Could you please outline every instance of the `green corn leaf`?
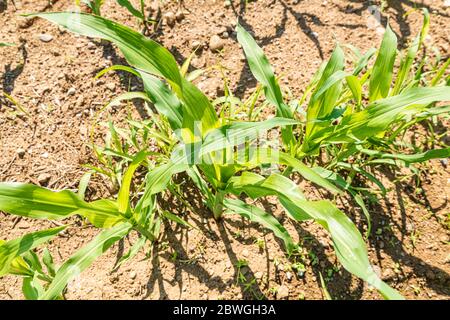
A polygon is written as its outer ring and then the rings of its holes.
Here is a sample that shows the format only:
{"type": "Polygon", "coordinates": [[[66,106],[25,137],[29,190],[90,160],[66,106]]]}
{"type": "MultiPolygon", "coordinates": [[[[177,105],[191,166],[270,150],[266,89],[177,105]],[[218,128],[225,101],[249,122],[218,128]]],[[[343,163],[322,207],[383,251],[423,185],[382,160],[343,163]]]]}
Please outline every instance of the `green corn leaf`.
{"type": "Polygon", "coordinates": [[[305,200],[305,197],[296,184],[288,178],[278,174],[272,174],[266,178],[258,174],[250,172],[243,172],[241,176],[236,176],[230,179],[229,186],[230,190],[228,191],[238,192],[238,194],[243,191],[252,198],[254,199],[273,194],[274,189],[284,193],[289,199],[305,200]]]}
{"type": "MultiPolygon", "coordinates": [[[[325,169],[321,167],[314,167],[313,170],[319,174],[324,178],[332,182],[349,193],[360,207],[361,208],[366,219],[368,224],[368,227],[366,233],[366,239],[370,235],[371,231],[372,223],[370,214],[360,194],[353,190],[350,184],[345,181],[343,177],[332,171],[325,169]]],[[[384,188],[382,184],[380,185],[384,188]]]]}
{"type": "Polygon", "coordinates": [[[107,73],[111,71],[125,71],[130,73],[138,77],[140,77],[140,74],[134,69],[130,67],[121,65],[113,65],[113,66],[106,68],[102,70],[98,73],[96,74],[95,79],[97,79],[101,77],[107,73]]]}
{"type": "Polygon", "coordinates": [[[127,0],[117,0],[118,4],[125,8],[134,16],[142,20],[145,20],[145,18],[142,13],[142,12],[138,10],[127,0]]]}
{"type": "Polygon", "coordinates": [[[223,149],[240,145],[247,141],[251,141],[255,139],[264,132],[271,129],[279,126],[280,127],[297,124],[300,123],[295,120],[276,117],[268,120],[257,122],[235,122],[223,126],[209,132],[201,146],[200,156],[223,149]]]}
{"type": "Polygon", "coordinates": [[[35,252],[33,251],[35,250],[29,250],[22,256],[23,258],[30,267],[35,271],[41,274],[43,273],[43,268],[39,258],[35,252]]]}
{"type": "Polygon", "coordinates": [[[40,187],[34,185],[18,183],[0,183],[0,210],[11,214],[39,219],[44,219],[59,220],[77,214],[86,217],[93,224],[98,227],[102,227],[107,228],[125,219],[118,212],[117,206],[113,201],[107,200],[100,200],[88,203],[80,199],[77,194],[67,190],[56,192],[40,187]]]}
{"type": "MultiPolygon", "coordinates": [[[[140,199],[137,205],[135,210],[139,216],[141,211],[143,211],[143,209],[149,206],[153,203],[152,196],[166,189],[167,185],[170,181],[173,175],[187,170],[189,166],[185,163],[184,158],[183,160],[165,163],[153,169],[147,174],[146,181],[146,185],[143,196],[140,199]]],[[[138,216],[135,220],[140,221],[138,216]]]]}
{"type": "Polygon", "coordinates": [[[238,195],[244,192],[249,196],[254,199],[270,195],[279,195],[284,194],[280,200],[288,213],[294,219],[300,221],[310,219],[310,216],[305,214],[292,205],[292,200],[305,200],[304,196],[295,183],[289,179],[279,174],[273,174],[266,178],[257,174],[249,172],[244,172],[242,175],[231,178],[227,186],[226,191],[238,195]]]}
{"type": "Polygon", "coordinates": [[[321,127],[320,123],[317,123],[318,120],[328,117],[333,110],[342,88],[341,81],[344,78],[349,75],[342,71],[344,67],[344,54],[340,46],[336,46],[317,84],[307,108],[306,140],[308,140],[311,135],[321,127]]]}
{"type": "Polygon", "coordinates": [[[377,50],[374,48],[372,48],[368,50],[358,61],[353,72],[354,77],[355,76],[358,76],[364,68],[366,68],[371,57],[375,54],[377,50]]]}
{"type": "Polygon", "coordinates": [[[354,164],[351,164],[343,162],[338,162],[336,165],[341,168],[344,168],[350,171],[353,171],[358,173],[364,176],[369,180],[378,186],[378,187],[382,192],[383,196],[384,195],[388,192],[382,182],[370,173],[358,166],[354,164]]]}
{"type": "MultiPolygon", "coordinates": [[[[282,93],[273,71],[272,67],[269,62],[263,51],[252,37],[239,23],[236,28],[238,41],[242,46],[247,58],[250,69],[255,77],[264,87],[266,97],[276,108],[278,117],[293,119],[293,114],[289,107],[283,101],[282,93]]],[[[294,139],[292,132],[292,128],[290,126],[282,129],[282,134],[285,145],[289,145],[294,139]]]]}
{"type": "Polygon", "coordinates": [[[162,212],[162,216],[163,216],[169,220],[170,220],[176,223],[184,226],[190,228],[196,228],[190,224],[186,221],[177,215],[174,214],[166,210],[163,210],[162,212]]]}
{"type": "MultiPolygon", "coordinates": [[[[390,159],[403,161],[406,163],[413,163],[424,162],[433,159],[446,158],[450,157],[450,148],[436,149],[431,150],[421,153],[413,154],[409,155],[401,154],[391,154],[378,151],[361,148],[357,149],[363,153],[375,158],[384,159],[390,159]]],[[[368,163],[376,163],[376,160],[372,160],[368,163]]]]}
{"type": "MultiPolygon", "coordinates": [[[[22,257],[16,257],[10,264],[9,268],[7,273],[15,275],[24,276],[33,276],[34,272],[22,257]]],[[[6,242],[5,240],[0,240],[0,246],[6,242]]]]}
{"type": "MultiPolygon", "coordinates": [[[[436,86],[442,78],[447,70],[450,64],[450,58],[448,58],[444,64],[440,67],[433,78],[431,82],[431,86],[436,86]]],[[[448,86],[448,81],[447,84],[448,86]]]]}
{"type": "Polygon", "coordinates": [[[415,39],[408,50],[406,56],[401,60],[399,69],[396,81],[393,90],[392,95],[396,95],[400,92],[405,81],[410,71],[413,64],[415,58],[427,34],[429,29],[430,19],[428,11],[426,8],[423,8],[424,18],[423,25],[420,33],[415,39]]]}
{"type": "Polygon", "coordinates": [[[327,230],[329,231],[333,241],[336,254],[340,262],[346,270],[364,280],[374,287],[378,289],[383,296],[388,299],[404,299],[398,292],[390,287],[379,278],[374,271],[368,259],[368,255],[366,247],[362,237],[358,230],[351,220],[343,213],[339,210],[329,201],[305,201],[301,202],[297,201],[293,203],[312,217],[327,230]]]}
{"type": "Polygon", "coordinates": [[[359,80],[356,76],[352,75],[348,76],[347,75],[346,80],[347,84],[351,91],[354,99],[356,103],[358,106],[361,105],[362,97],[362,86],[359,80]]]}
{"type": "Polygon", "coordinates": [[[322,177],[312,169],[310,168],[294,157],[288,154],[271,148],[258,147],[253,149],[246,159],[237,158],[236,163],[246,169],[258,167],[264,164],[272,164],[285,165],[293,168],[293,170],[297,172],[304,178],[328,190],[333,193],[338,194],[342,193],[342,191],[332,183],[326,179],[322,177]]]}
{"type": "Polygon", "coordinates": [[[101,38],[112,42],[116,44],[122,52],[130,65],[137,68],[162,77],[168,80],[180,90],[182,86],[181,81],[181,77],[175,60],[169,51],[154,41],[149,39],[132,29],[109,20],[102,17],[81,13],[65,12],[56,12],[52,13],[40,13],[28,15],[44,18],[65,28],[72,32],[94,38],[101,38]]]}
{"type": "Polygon", "coordinates": [[[182,77],[175,59],[169,51],[154,41],[135,31],[127,27],[101,17],[85,14],[65,12],[57,13],[44,13],[29,15],[32,16],[37,16],[58,24],[75,33],[90,37],[101,38],[115,43],[119,48],[130,65],[138,70],[141,75],[148,73],[162,77],[167,80],[178,97],[183,103],[184,119],[185,121],[183,127],[188,128],[192,133],[194,130],[194,121],[201,121],[202,129],[202,134],[206,134],[210,129],[215,128],[218,124],[218,119],[214,109],[206,96],[196,87],[191,83],[182,77]]]}
{"type": "MultiPolygon", "coordinates": [[[[351,220],[343,213],[339,210],[329,201],[311,201],[303,200],[301,194],[292,197],[292,192],[295,192],[295,188],[290,188],[288,193],[276,186],[271,189],[266,186],[262,195],[272,194],[277,196],[281,199],[288,202],[291,206],[285,207],[287,211],[294,219],[299,215],[303,221],[308,216],[313,219],[330,232],[334,245],[337,257],[346,270],[366,281],[380,291],[383,296],[389,299],[404,299],[399,293],[381,281],[372,268],[368,259],[368,255],[366,247],[362,237],[358,230],[351,220]]],[[[251,177],[247,186],[239,178],[233,179],[227,190],[239,193],[241,191],[246,192],[246,188],[250,186],[255,178],[251,177]],[[233,189],[233,182],[238,181],[237,188],[233,189]]],[[[262,184],[259,180],[256,185],[262,184]]],[[[256,195],[254,192],[250,194],[256,195]]],[[[290,182],[294,185],[296,183],[290,182]]]]}
{"type": "MultiPolygon", "coordinates": [[[[139,202],[140,211],[151,203],[150,197],[154,194],[158,193],[165,189],[171,178],[174,174],[179,173],[188,169],[190,165],[197,164],[202,165],[202,161],[208,158],[211,153],[236,146],[246,141],[251,140],[256,138],[259,132],[273,128],[277,126],[298,123],[294,120],[279,118],[274,118],[261,122],[238,122],[210,131],[205,138],[205,141],[200,145],[192,144],[188,144],[184,146],[179,146],[174,153],[170,161],[153,169],[146,177],[146,188],[144,193],[139,202]]],[[[295,159],[290,160],[299,168],[310,174],[335,190],[334,186],[324,179],[309,170],[302,163],[297,163],[295,159]]]]}
{"type": "Polygon", "coordinates": [[[104,253],[107,250],[117,241],[121,239],[130,232],[132,225],[128,223],[122,223],[103,231],[98,235],[89,243],[69,258],[58,270],[52,282],[46,291],[38,298],[41,300],[49,300],[57,298],[62,293],[68,282],[79,275],[92,264],[94,260],[104,253]]]}
{"type": "Polygon", "coordinates": [[[450,114],[450,105],[445,106],[432,108],[429,108],[425,111],[416,115],[419,118],[427,118],[433,116],[439,115],[445,113],[450,114]]]}
{"type": "Polygon", "coordinates": [[[41,285],[37,276],[38,275],[35,275],[31,277],[26,277],[23,279],[22,290],[26,300],[38,300],[39,296],[43,294],[45,290],[42,285],[41,285]]]}
{"type": "Polygon", "coordinates": [[[287,251],[289,255],[292,253],[296,246],[291,237],[287,231],[277,219],[268,213],[261,209],[255,206],[247,204],[240,200],[236,199],[224,199],[224,206],[230,211],[227,213],[236,213],[251,221],[256,222],[262,225],[270,230],[279,238],[283,241],[287,251]]]}
{"type": "Polygon", "coordinates": [[[446,86],[441,87],[417,88],[412,88],[398,95],[379,100],[372,103],[362,111],[350,114],[344,117],[339,125],[326,128],[316,133],[312,139],[317,147],[318,142],[324,141],[337,143],[348,142],[362,141],[379,133],[388,130],[390,125],[395,122],[408,115],[415,115],[426,110],[426,107],[432,103],[440,101],[450,101],[450,87],[446,86]]]}
{"type": "Polygon", "coordinates": [[[7,241],[0,245],[0,277],[8,273],[12,262],[23,254],[50,240],[59,233],[67,227],[65,226],[59,227],[27,234],[22,237],[13,240],[7,241]]]}
{"type": "Polygon", "coordinates": [[[369,85],[369,101],[372,102],[378,100],[378,99],[387,97],[391,86],[392,77],[394,64],[397,51],[397,38],[388,24],[380,48],[380,49],[371,74],[369,85]]]}
{"type": "Polygon", "coordinates": [[[49,275],[53,277],[54,277],[56,272],[54,263],[53,258],[50,252],[47,248],[44,248],[43,253],[42,261],[46,267],[49,275]]]}
{"type": "Polygon", "coordinates": [[[117,269],[124,263],[134,258],[136,255],[145,244],[148,238],[144,237],[140,237],[133,245],[129,250],[129,251],[122,256],[114,267],[113,270],[117,269]]]}
{"type": "Polygon", "coordinates": [[[81,177],[78,187],[78,197],[82,200],[84,200],[86,191],[88,187],[93,171],[90,171],[86,173],[81,177]]]}
{"type": "Polygon", "coordinates": [[[131,182],[134,173],[141,164],[142,162],[146,160],[147,154],[144,150],[134,156],[133,160],[126,171],[124,175],[122,180],[122,184],[120,189],[118,195],[117,203],[119,212],[126,214],[131,210],[129,202],[131,182]]]}
{"type": "Polygon", "coordinates": [[[182,128],[183,118],[183,113],[181,104],[177,97],[172,93],[162,81],[155,77],[147,73],[141,72],[141,76],[146,90],[155,106],[156,110],[160,113],[167,117],[173,130],[182,128]]]}
{"type": "Polygon", "coordinates": [[[0,42],[0,47],[15,46],[15,44],[14,43],[10,43],[0,42]]]}

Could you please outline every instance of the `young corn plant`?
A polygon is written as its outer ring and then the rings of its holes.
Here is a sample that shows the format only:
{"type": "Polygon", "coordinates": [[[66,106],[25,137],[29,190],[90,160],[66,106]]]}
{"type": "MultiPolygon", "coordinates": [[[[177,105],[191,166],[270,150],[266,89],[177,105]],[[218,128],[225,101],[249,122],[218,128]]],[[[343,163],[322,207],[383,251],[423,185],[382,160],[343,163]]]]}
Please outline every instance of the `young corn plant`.
{"type": "MultiPolygon", "coordinates": [[[[8,241],[0,240],[0,277],[7,275],[13,275],[22,277],[22,291],[26,300],[37,300],[45,291],[53,281],[57,270],[58,270],[53,261],[53,257],[48,249],[44,247],[41,260],[34,250],[36,247],[50,240],[66,228],[65,226],[55,228],[31,233],[22,237],[8,241]]],[[[55,296],[56,299],[62,298],[62,296],[55,296]]]]}
{"type": "MultiPolygon", "coordinates": [[[[275,173],[265,176],[256,173],[253,169],[271,165],[287,166],[290,171],[295,170],[306,179],[334,193],[341,193],[340,189],[301,161],[304,150],[314,152],[309,145],[305,150],[303,144],[299,147],[293,129],[302,123],[294,117],[294,112],[285,104],[272,70],[260,48],[243,28],[238,27],[238,38],[246,51],[250,66],[264,89],[266,97],[277,109],[277,117],[259,122],[236,121],[222,113],[219,117],[209,99],[184,76],[171,54],[157,43],[126,27],[97,16],[69,13],[45,13],[36,15],[47,19],[80,34],[112,41],[120,49],[132,68],[122,66],[142,78],[147,96],[153,103],[156,110],[166,118],[178,142],[173,146],[170,159],[166,162],[158,164],[148,172],[142,192],[132,207],[129,203],[129,193],[132,176],[138,165],[147,159],[145,153],[136,155],[124,177],[117,201],[100,200],[103,205],[111,209],[106,219],[104,210],[95,210],[99,202],[69,201],[74,195],[66,191],[57,193],[34,186],[19,184],[0,184],[0,210],[10,213],[38,218],[55,218],[51,212],[62,210],[56,202],[69,202],[70,211],[65,207],[59,218],[72,214],[80,214],[90,220],[95,226],[107,228],[92,245],[102,241],[102,250],[88,250],[91,254],[86,257],[84,248],[59,269],[53,282],[40,298],[56,298],[73,273],[82,271],[112,243],[134,229],[150,240],[153,236],[151,226],[158,195],[166,189],[174,175],[185,171],[202,193],[207,206],[218,220],[228,213],[236,213],[260,223],[271,230],[284,241],[288,253],[292,253],[296,246],[285,228],[270,214],[233,196],[243,194],[255,199],[269,195],[276,195],[290,217],[296,221],[313,220],[331,233],[338,259],[348,271],[366,281],[379,290],[384,297],[391,299],[402,299],[401,295],[379,279],[370,265],[365,244],[361,235],[350,219],[329,201],[309,201],[295,183],[286,176],[275,173]],[[286,152],[279,149],[255,144],[259,136],[258,131],[267,131],[280,126],[286,152]],[[47,195],[44,202],[33,195],[47,195]],[[58,199],[55,195],[64,194],[64,198],[58,199]],[[29,201],[18,201],[26,196],[29,201]]],[[[307,135],[314,134],[317,129],[309,127],[307,135]]]]}
{"type": "MultiPolygon", "coordinates": [[[[417,54],[422,47],[429,28],[429,12],[424,8],[424,22],[420,34],[415,38],[406,52],[400,59],[396,77],[394,81],[394,68],[397,51],[397,38],[388,25],[379,50],[372,49],[363,55],[356,49],[351,47],[357,58],[353,71],[345,71],[345,59],[344,52],[338,44],[328,62],[323,64],[315,76],[297,105],[303,105],[309,95],[311,95],[305,111],[296,109],[292,110],[284,103],[279,86],[267,58],[252,38],[245,33],[238,30],[238,37],[248,59],[251,71],[264,88],[266,97],[277,109],[277,114],[293,119],[305,118],[306,123],[296,127],[293,135],[286,127],[283,141],[285,149],[298,160],[306,159],[313,163],[322,161],[323,167],[312,168],[320,175],[350,193],[361,207],[368,220],[370,234],[370,217],[363,200],[357,188],[352,187],[352,180],[358,174],[379,186],[382,193],[386,193],[386,188],[370,171],[374,165],[409,166],[414,170],[413,164],[436,158],[445,158],[450,156],[450,148],[444,144],[442,148],[404,154],[403,142],[396,144],[396,138],[405,136],[408,129],[418,123],[441,114],[449,114],[450,106],[436,106],[436,102],[448,102],[450,98],[450,89],[443,78],[449,63],[445,62],[443,66],[427,73],[423,73],[423,65],[426,57],[417,60],[417,54]],[[369,66],[370,58],[376,55],[374,66],[369,66]],[[339,174],[348,171],[346,180],[339,174]]],[[[285,175],[289,174],[291,168],[287,168],[285,175]]]]}

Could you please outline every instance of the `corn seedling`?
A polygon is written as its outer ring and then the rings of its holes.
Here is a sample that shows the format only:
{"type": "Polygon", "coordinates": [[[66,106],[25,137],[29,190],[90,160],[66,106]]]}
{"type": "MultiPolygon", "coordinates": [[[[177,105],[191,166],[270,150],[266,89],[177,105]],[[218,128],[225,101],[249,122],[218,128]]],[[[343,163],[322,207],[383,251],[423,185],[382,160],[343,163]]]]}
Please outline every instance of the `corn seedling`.
{"type": "MultiPolygon", "coordinates": [[[[44,247],[41,260],[35,252],[34,248],[50,240],[64,230],[65,226],[31,233],[20,238],[8,241],[0,240],[0,277],[8,274],[22,277],[22,291],[26,300],[37,300],[45,291],[53,281],[58,269],[54,264],[52,255],[48,249],[44,247]]],[[[61,294],[54,297],[58,299],[62,298],[61,294]]],[[[60,291],[63,292],[64,288],[60,291]]]]}
{"type": "MultiPolygon", "coordinates": [[[[140,98],[152,102],[159,115],[167,121],[170,132],[167,136],[174,137],[176,143],[170,143],[165,158],[160,158],[153,166],[149,166],[149,155],[144,147],[128,161],[128,168],[123,175],[117,201],[103,199],[88,203],[69,191],[54,192],[33,185],[0,183],[0,209],[8,213],[42,219],[61,219],[76,214],[83,216],[95,226],[104,229],[100,235],[61,266],[47,289],[39,298],[44,299],[58,298],[68,280],[87,267],[111,245],[134,229],[145,239],[155,240],[159,232],[159,195],[169,189],[174,175],[186,173],[201,193],[206,207],[210,209],[215,219],[220,220],[231,214],[238,214],[269,229],[284,242],[288,254],[292,254],[297,247],[288,232],[275,217],[256,206],[237,199],[241,194],[256,199],[270,195],[276,196],[290,218],[298,222],[313,220],[330,233],[338,259],[346,270],[366,281],[388,299],[402,299],[401,295],[378,278],[370,264],[365,243],[354,223],[329,200],[310,201],[289,177],[290,171],[295,171],[305,179],[334,194],[342,194],[343,190],[354,191],[334,170],[354,152],[364,154],[365,144],[371,137],[383,137],[392,124],[408,117],[442,110],[432,106],[435,102],[450,100],[449,88],[444,86],[419,87],[417,81],[408,86],[404,80],[409,73],[410,65],[408,58],[403,65],[405,75],[391,91],[392,69],[396,51],[396,43],[392,31],[388,28],[374,67],[361,76],[371,55],[363,56],[353,73],[344,72],[344,57],[342,49],[338,46],[329,61],[319,71],[314,83],[308,89],[311,94],[306,112],[306,124],[299,119],[296,110],[286,103],[268,60],[251,36],[241,26],[237,27],[238,39],[246,54],[251,70],[261,85],[256,97],[264,91],[267,106],[272,104],[276,109],[276,118],[253,122],[260,117],[255,111],[256,98],[250,105],[247,122],[234,117],[232,112],[217,113],[212,103],[196,86],[187,79],[170,52],[154,41],[129,28],[96,15],[63,12],[35,14],[81,35],[111,41],[119,48],[131,67],[117,67],[139,76],[144,83],[145,93],[139,93],[140,98]],[[306,166],[305,161],[317,157],[322,148],[330,148],[338,157],[328,168],[306,166]],[[140,192],[129,194],[134,172],[143,163],[148,170],[140,192]],[[273,133],[276,128],[280,128],[283,147],[264,144],[261,133],[273,133]],[[287,169],[282,173],[259,174],[267,165],[287,169]],[[370,91],[363,96],[363,87],[367,83],[370,91]]],[[[123,146],[113,135],[114,127],[110,126],[111,136],[110,150],[117,156],[123,146]]],[[[443,151],[437,150],[437,154],[402,156],[409,161],[441,156],[443,151]]],[[[102,149],[102,155],[113,154],[102,149]]],[[[136,98],[136,93],[127,93],[136,98]]],[[[151,132],[158,135],[159,129],[151,132]]]]}

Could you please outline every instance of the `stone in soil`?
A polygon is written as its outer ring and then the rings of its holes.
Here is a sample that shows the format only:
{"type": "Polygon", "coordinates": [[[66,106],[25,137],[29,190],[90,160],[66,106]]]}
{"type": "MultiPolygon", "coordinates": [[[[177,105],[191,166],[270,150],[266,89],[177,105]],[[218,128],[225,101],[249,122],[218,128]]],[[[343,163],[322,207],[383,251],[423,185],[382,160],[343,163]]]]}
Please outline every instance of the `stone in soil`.
{"type": "Polygon", "coordinates": [[[41,34],[40,33],[39,38],[42,42],[46,42],[46,43],[51,41],[53,40],[53,36],[48,34],[41,34]]]}
{"type": "Polygon", "coordinates": [[[51,178],[51,175],[47,173],[43,173],[38,176],[38,181],[41,186],[47,185],[51,178]]]}
{"type": "Polygon", "coordinates": [[[276,294],[277,299],[285,299],[289,297],[289,288],[287,286],[283,285],[279,287],[276,294]]]}
{"type": "Polygon", "coordinates": [[[107,86],[106,87],[111,91],[115,91],[116,87],[116,84],[114,83],[109,83],[105,85],[107,86]]]}
{"type": "Polygon", "coordinates": [[[209,45],[210,50],[214,52],[219,51],[223,49],[225,44],[223,39],[221,39],[218,35],[214,35],[210,38],[209,45]]]}
{"type": "Polygon", "coordinates": [[[16,150],[16,152],[20,158],[23,158],[26,152],[23,148],[20,148],[16,150]]]}
{"type": "Polygon", "coordinates": [[[168,12],[164,14],[164,19],[166,23],[169,27],[173,27],[174,26],[176,21],[176,17],[174,13],[172,12],[168,12]]]}
{"type": "Polygon", "coordinates": [[[179,23],[180,22],[185,18],[185,15],[183,11],[178,11],[176,14],[176,19],[179,23]]]}

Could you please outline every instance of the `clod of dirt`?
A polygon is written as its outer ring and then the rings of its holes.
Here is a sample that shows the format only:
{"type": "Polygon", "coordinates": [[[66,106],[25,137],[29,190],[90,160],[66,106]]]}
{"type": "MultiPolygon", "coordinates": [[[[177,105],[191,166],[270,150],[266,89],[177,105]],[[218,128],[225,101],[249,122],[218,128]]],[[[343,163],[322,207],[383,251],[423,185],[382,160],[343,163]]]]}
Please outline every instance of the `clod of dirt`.
{"type": "Polygon", "coordinates": [[[33,23],[35,19],[34,18],[24,17],[18,16],[17,19],[17,27],[20,29],[25,29],[30,27],[33,23]]]}
{"type": "Polygon", "coordinates": [[[290,272],[286,272],[286,277],[287,281],[291,282],[293,278],[293,274],[290,272]]]}
{"type": "Polygon", "coordinates": [[[191,43],[191,49],[194,50],[201,50],[202,46],[203,48],[203,43],[201,43],[201,42],[197,40],[193,40],[191,43]]]}
{"type": "Polygon", "coordinates": [[[223,49],[225,44],[223,39],[221,39],[218,35],[214,35],[210,38],[209,47],[212,52],[219,51],[223,49]]]}
{"type": "Polygon", "coordinates": [[[163,15],[164,20],[169,27],[173,27],[174,26],[176,21],[176,17],[174,13],[172,12],[168,12],[163,15]]]}
{"type": "Polygon", "coordinates": [[[53,36],[49,34],[41,34],[40,33],[39,38],[42,42],[46,42],[47,43],[53,40],[53,36]]]}
{"type": "Polygon", "coordinates": [[[17,155],[21,158],[23,158],[26,152],[23,148],[18,148],[16,151],[17,155]]]}
{"type": "Polygon", "coordinates": [[[224,7],[227,8],[231,7],[231,1],[227,0],[225,1],[224,2],[224,7]]]}
{"type": "Polygon", "coordinates": [[[283,285],[279,287],[276,294],[277,299],[287,299],[289,296],[289,288],[287,286],[283,285]]]}
{"type": "Polygon", "coordinates": [[[106,86],[110,91],[114,92],[116,88],[116,84],[114,83],[107,83],[106,86]]]}
{"type": "Polygon", "coordinates": [[[38,176],[38,181],[41,186],[46,186],[50,180],[51,179],[51,175],[47,173],[43,173],[38,176]]]}
{"type": "Polygon", "coordinates": [[[185,15],[183,11],[178,11],[176,14],[176,21],[181,22],[185,17],[185,15]]]}

